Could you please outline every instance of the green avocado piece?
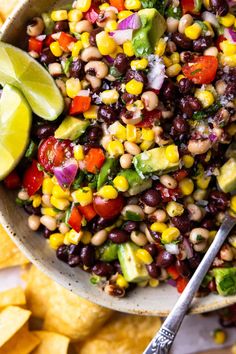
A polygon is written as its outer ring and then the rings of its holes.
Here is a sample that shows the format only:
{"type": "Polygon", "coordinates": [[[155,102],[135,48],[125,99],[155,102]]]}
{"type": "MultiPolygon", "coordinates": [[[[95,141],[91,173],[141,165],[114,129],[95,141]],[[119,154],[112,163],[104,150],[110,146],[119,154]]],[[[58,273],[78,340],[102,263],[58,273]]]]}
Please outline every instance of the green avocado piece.
{"type": "Polygon", "coordinates": [[[135,55],[139,57],[151,54],[153,53],[155,46],[157,42],[164,33],[166,29],[166,24],[165,20],[161,14],[157,10],[153,8],[147,8],[139,11],[138,14],[140,18],[141,22],[141,28],[135,31],[134,32],[132,43],[135,53],[135,55]]]}
{"type": "Polygon", "coordinates": [[[118,255],[118,245],[111,242],[107,242],[102,246],[100,247],[99,252],[100,256],[100,260],[106,262],[111,262],[117,259],[118,255]]]}
{"type": "Polygon", "coordinates": [[[158,175],[161,175],[178,169],[179,165],[179,161],[175,163],[170,162],[167,158],[166,156],[166,152],[167,146],[163,147],[161,147],[152,149],[135,156],[133,160],[134,165],[137,172],[141,178],[144,178],[146,174],[154,173],[158,175]]]}
{"type": "Polygon", "coordinates": [[[136,171],[131,169],[126,169],[128,170],[123,170],[117,175],[123,176],[126,178],[129,184],[129,188],[128,193],[130,196],[138,195],[137,194],[141,193],[147,189],[151,188],[152,184],[152,180],[150,179],[142,180],[136,171]]]}
{"type": "Polygon", "coordinates": [[[199,13],[201,10],[202,4],[202,0],[194,0],[194,13],[199,13]]]}
{"type": "Polygon", "coordinates": [[[86,120],[82,120],[71,116],[67,116],[62,122],[54,134],[55,138],[60,139],[68,139],[72,141],[78,139],[86,130],[89,125],[89,121],[86,120]]]}
{"type": "Polygon", "coordinates": [[[223,192],[227,193],[236,190],[236,159],[234,158],[230,158],[220,169],[220,173],[217,177],[217,181],[220,188],[223,192]]]}
{"type": "Polygon", "coordinates": [[[110,175],[111,176],[114,172],[116,168],[117,164],[117,163],[116,159],[112,158],[107,158],[103,166],[102,167],[98,176],[97,185],[97,187],[98,191],[108,180],[110,175]]]}
{"type": "Polygon", "coordinates": [[[236,293],[236,268],[216,268],[212,270],[212,272],[215,277],[216,285],[218,293],[223,296],[235,295],[236,293]]]}
{"type": "Polygon", "coordinates": [[[125,243],[118,245],[118,257],[121,267],[124,278],[129,282],[133,282],[136,283],[144,281],[149,279],[149,276],[146,268],[144,264],[139,261],[136,256],[136,251],[140,248],[131,242],[127,242],[129,243],[125,243]]]}

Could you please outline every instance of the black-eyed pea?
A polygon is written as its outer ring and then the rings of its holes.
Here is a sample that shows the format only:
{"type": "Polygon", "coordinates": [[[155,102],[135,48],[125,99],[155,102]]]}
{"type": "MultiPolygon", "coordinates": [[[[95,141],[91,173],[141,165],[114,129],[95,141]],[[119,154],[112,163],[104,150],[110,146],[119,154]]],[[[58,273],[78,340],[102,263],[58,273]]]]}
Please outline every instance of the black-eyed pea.
{"type": "Polygon", "coordinates": [[[203,228],[195,228],[193,229],[192,229],[189,236],[189,240],[190,240],[193,245],[200,243],[205,242],[208,240],[209,236],[209,231],[207,229],[203,228]]]}
{"type": "Polygon", "coordinates": [[[127,169],[131,167],[133,158],[133,155],[126,153],[127,154],[123,154],[120,158],[120,164],[123,169],[127,169]]]}
{"type": "Polygon", "coordinates": [[[203,215],[202,212],[201,208],[198,206],[194,204],[188,204],[187,208],[189,212],[189,216],[190,220],[195,221],[199,221],[201,220],[203,215]]]}
{"type": "Polygon", "coordinates": [[[220,258],[225,261],[228,262],[232,261],[234,258],[234,254],[232,249],[228,244],[224,244],[221,249],[220,252],[220,258]]]}
{"type": "Polygon", "coordinates": [[[91,239],[91,244],[95,246],[99,246],[101,245],[107,240],[108,236],[108,232],[105,230],[101,230],[96,233],[95,233],[91,239]]]}
{"type": "Polygon", "coordinates": [[[175,189],[177,186],[177,181],[172,177],[168,175],[162,175],[160,178],[160,183],[166,187],[167,188],[171,189],[175,189]]]}
{"type": "Polygon", "coordinates": [[[144,104],[146,110],[149,111],[153,111],[156,107],[157,109],[158,103],[158,98],[156,94],[152,91],[147,91],[142,94],[141,99],[144,104]]]}
{"type": "Polygon", "coordinates": [[[207,152],[211,147],[211,142],[209,139],[205,139],[193,140],[193,139],[189,141],[188,145],[188,149],[191,154],[196,155],[203,154],[207,152]]]}
{"type": "Polygon", "coordinates": [[[139,246],[145,246],[148,242],[146,235],[142,232],[138,231],[132,231],[130,237],[133,242],[139,246]]]}
{"type": "Polygon", "coordinates": [[[108,72],[108,67],[104,62],[100,61],[91,61],[85,65],[85,73],[87,73],[90,75],[91,71],[98,79],[103,79],[107,76],[108,72]]]}
{"type": "Polygon", "coordinates": [[[127,152],[128,153],[134,156],[139,154],[141,153],[141,149],[140,148],[137,144],[132,142],[126,141],[124,144],[125,149],[127,152]]]}
{"type": "Polygon", "coordinates": [[[77,22],[77,23],[75,27],[75,31],[78,33],[81,33],[86,32],[91,33],[93,31],[93,27],[90,21],[86,20],[84,20],[77,22]]]}
{"type": "Polygon", "coordinates": [[[35,215],[30,215],[28,219],[28,225],[31,230],[36,231],[39,229],[41,223],[40,221],[40,217],[35,215]]]}
{"type": "Polygon", "coordinates": [[[102,58],[102,56],[97,47],[92,47],[92,46],[84,49],[81,54],[81,60],[85,62],[90,62],[88,61],[100,59],[102,58]]]}

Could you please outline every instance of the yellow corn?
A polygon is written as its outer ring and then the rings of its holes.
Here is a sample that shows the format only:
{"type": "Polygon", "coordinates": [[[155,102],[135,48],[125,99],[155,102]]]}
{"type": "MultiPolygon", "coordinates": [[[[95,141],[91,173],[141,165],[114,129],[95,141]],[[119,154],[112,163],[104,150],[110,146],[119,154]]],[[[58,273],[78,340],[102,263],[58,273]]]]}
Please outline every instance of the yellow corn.
{"type": "Polygon", "coordinates": [[[183,205],[174,201],[172,201],[168,203],[166,207],[166,211],[170,217],[173,217],[182,215],[184,211],[184,209],[183,205]]]}
{"type": "Polygon", "coordinates": [[[127,179],[123,176],[117,176],[113,181],[114,186],[118,191],[123,192],[127,191],[129,189],[129,185],[127,179]]]}
{"type": "Polygon", "coordinates": [[[122,20],[132,15],[133,13],[134,12],[127,10],[123,10],[125,11],[120,11],[118,14],[118,19],[121,20],[122,20]]]}
{"type": "Polygon", "coordinates": [[[168,161],[172,163],[175,163],[179,161],[179,156],[178,147],[175,145],[171,145],[167,146],[167,147],[165,151],[165,154],[168,161]]]}
{"type": "Polygon", "coordinates": [[[142,93],[143,87],[143,83],[138,81],[134,79],[133,79],[127,83],[126,86],[126,91],[130,94],[136,95],[140,95],[142,93]]]}
{"type": "Polygon", "coordinates": [[[55,198],[62,199],[68,199],[70,196],[70,192],[69,190],[65,190],[60,187],[59,185],[55,185],[52,190],[52,194],[55,198]]]}
{"type": "Polygon", "coordinates": [[[83,48],[83,45],[81,40],[77,41],[73,46],[72,51],[72,57],[78,57],[80,53],[83,48]]]}
{"type": "Polygon", "coordinates": [[[111,125],[110,126],[108,129],[110,134],[111,134],[120,140],[124,141],[125,140],[126,140],[127,131],[125,127],[118,121],[117,121],[111,125]]]}
{"type": "Polygon", "coordinates": [[[220,345],[224,344],[227,338],[227,336],[226,332],[221,329],[217,329],[214,331],[213,338],[215,343],[219,345],[220,345]]]}
{"type": "Polygon", "coordinates": [[[114,59],[116,58],[118,54],[123,53],[123,48],[121,46],[117,46],[114,52],[110,54],[110,57],[114,59]]]}
{"type": "Polygon", "coordinates": [[[77,22],[69,22],[69,28],[71,33],[75,33],[76,31],[76,26],[77,22]]]}
{"type": "Polygon", "coordinates": [[[80,205],[85,206],[91,204],[93,200],[93,196],[92,189],[89,187],[84,187],[77,190],[72,193],[72,198],[75,203],[80,203],[80,205]]]}
{"type": "Polygon", "coordinates": [[[199,38],[201,34],[202,30],[201,26],[197,23],[192,24],[194,25],[188,26],[185,30],[185,35],[190,39],[195,40],[199,38]]]}
{"type": "Polygon", "coordinates": [[[127,124],[126,126],[126,130],[127,140],[130,142],[136,142],[137,134],[137,130],[135,126],[130,124],[127,124]]]}
{"type": "Polygon", "coordinates": [[[225,66],[236,67],[236,54],[231,55],[227,55],[227,56],[222,54],[221,56],[220,54],[220,61],[223,66],[225,66]]]}
{"type": "Polygon", "coordinates": [[[118,23],[114,20],[110,20],[108,21],[107,22],[105,28],[106,31],[111,32],[117,30],[118,26],[118,23]]]}
{"type": "Polygon", "coordinates": [[[196,89],[195,93],[195,97],[200,101],[203,107],[203,108],[207,108],[213,104],[214,102],[214,98],[213,93],[207,90],[196,89]]]}
{"type": "Polygon", "coordinates": [[[47,178],[44,178],[42,186],[42,190],[43,194],[49,194],[49,196],[52,192],[54,185],[54,184],[51,178],[49,177],[45,177],[47,178]]]}
{"type": "Polygon", "coordinates": [[[128,283],[125,279],[121,274],[118,274],[116,281],[117,286],[119,286],[121,288],[127,288],[129,284],[128,283]]]}
{"type": "Polygon", "coordinates": [[[89,39],[90,37],[90,33],[86,32],[85,32],[81,34],[80,37],[83,47],[83,48],[87,48],[91,46],[89,39]]]}
{"type": "Polygon", "coordinates": [[[39,207],[41,204],[41,196],[37,194],[36,194],[32,197],[33,199],[32,206],[35,208],[39,207]]]}
{"type": "Polygon", "coordinates": [[[92,2],[92,0],[77,0],[76,7],[76,9],[80,10],[82,12],[86,12],[90,9],[92,2]]]}
{"type": "Polygon", "coordinates": [[[141,150],[144,151],[148,150],[154,145],[154,141],[148,141],[144,140],[140,145],[141,150]]]}
{"type": "Polygon", "coordinates": [[[168,68],[169,67],[173,64],[171,59],[166,56],[163,56],[162,58],[165,66],[168,68]]]}
{"type": "Polygon", "coordinates": [[[236,54],[236,44],[231,43],[227,40],[220,42],[220,47],[224,54],[227,55],[231,55],[236,54]]]}
{"type": "Polygon", "coordinates": [[[178,52],[174,52],[170,57],[173,63],[174,64],[178,64],[180,61],[180,54],[178,52]]]}
{"type": "Polygon", "coordinates": [[[116,50],[117,46],[117,45],[113,38],[111,38],[107,32],[103,31],[99,33],[98,33],[96,37],[96,40],[97,46],[99,50],[102,55],[109,55],[113,53],[116,50]]]}
{"type": "Polygon", "coordinates": [[[65,210],[69,207],[70,203],[68,200],[60,198],[55,198],[53,195],[50,199],[51,204],[57,209],[61,210],[65,210]]]}
{"type": "Polygon", "coordinates": [[[155,50],[155,54],[159,56],[160,57],[164,55],[166,48],[166,42],[164,38],[160,38],[156,46],[155,50]]]}
{"type": "Polygon", "coordinates": [[[84,154],[83,147],[80,145],[76,145],[73,150],[74,152],[74,158],[78,161],[80,161],[84,159],[84,154]]]}
{"type": "Polygon", "coordinates": [[[177,63],[172,65],[168,67],[167,66],[166,73],[169,78],[170,77],[174,77],[176,76],[181,72],[182,68],[180,64],[177,63]]]}
{"type": "Polygon", "coordinates": [[[68,14],[68,20],[71,22],[79,22],[83,17],[83,15],[81,11],[77,9],[72,9],[74,10],[70,10],[68,14]]]}
{"type": "Polygon", "coordinates": [[[91,241],[92,236],[91,232],[87,231],[84,231],[82,236],[81,241],[83,244],[89,244],[91,241]]]}
{"type": "Polygon", "coordinates": [[[225,27],[230,27],[234,25],[235,20],[235,16],[233,14],[229,13],[228,14],[222,17],[219,17],[218,19],[219,23],[223,25],[225,27]]]}
{"type": "Polygon", "coordinates": [[[149,280],[149,286],[153,288],[160,286],[159,285],[159,281],[160,280],[156,279],[153,278],[149,280]]]}
{"type": "Polygon", "coordinates": [[[194,162],[194,158],[190,155],[184,155],[182,159],[185,167],[187,168],[191,168],[193,166],[194,162]]]}
{"type": "Polygon", "coordinates": [[[117,141],[110,141],[107,146],[107,150],[110,156],[115,157],[117,157],[124,154],[124,149],[123,145],[120,141],[116,140],[117,141]]]}
{"type": "Polygon", "coordinates": [[[203,4],[205,8],[209,10],[211,5],[211,4],[210,0],[203,0],[203,4]]]}
{"type": "Polygon", "coordinates": [[[140,10],[142,5],[140,0],[125,0],[125,4],[124,4],[126,9],[129,10],[140,10]]]}
{"type": "Polygon", "coordinates": [[[97,119],[98,113],[98,106],[94,105],[91,105],[89,109],[88,111],[87,109],[87,111],[83,113],[84,118],[87,119],[97,119]]]}
{"type": "Polygon", "coordinates": [[[161,239],[163,243],[171,243],[177,239],[180,235],[180,231],[175,227],[170,227],[168,228],[162,232],[162,234],[161,239]]]}
{"type": "Polygon", "coordinates": [[[149,252],[147,250],[143,249],[142,250],[141,248],[136,251],[136,257],[142,262],[147,265],[151,264],[153,261],[153,259],[149,252]]]}
{"type": "Polygon", "coordinates": [[[228,127],[227,125],[226,131],[227,129],[227,133],[231,136],[232,136],[236,135],[236,123],[231,123],[228,127]]]}
{"type": "Polygon", "coordinates": [[[185,76],[181,74],[179,75],[178,75],[176,79],[178,83],[181,79],[185,78],[185,76]]]}
{"type": "Polygon", "coordinates": [[[62,245],[63,245],[64,241],[64,235],[59,233],[53,233],[55,234],[51,234],[49,238],[49,244],[51,248],[56,250],[57,249],[62,245]]]}
{"type": "Polygon", "coordinates": [[[116,199],[118,197],[118,193],[116,189],[112,186],[110,185],[106,185],[101,188],[100,189],[97,194],[103,198],[106,199],[116,199]]]}
{"type": "Polygon", "coordinates": [[[142,139],[148,141],[153,141],[155,136],[155,134],[153,130],[151,129],[146,128],[142,128],[142,139]]]}
{"type": "Polygon", "coordinates": [[[128,56],[129,57],[135,56],[134,55],[135,53],[133,48],[132,43],[131,41],[126,41],[123,45],[124,54],[128,56]]]}
{"type": "Polygon", "coordinates": [[[41,211],[42,215],[48,215],[46,216],[56,217],[58,213],[54,208],[47,207],[43,207],[42,209],[41,207],[41,211]]]}
{"type": "Polygon", "coordinates": [[[179,186],[183,195],[191,195],[194,189],[194,185],[193,181],[189,178],[185,178],[179,182],[179,186]]]}
{"type": "Polygon", "coordinates": [[[159,222],[155,222],[150,226],[152,227],[150,227],[152,231],[162,233],[167,229],[167,225],[165,223],[159,222]]]}
{"type": "Polygon", "coordinates": [[[59,185],[59,184],[56,177],[54,175],[51,179],[54,185],[59,185]]]}
{"type": "Polygon", "coordinates": [[[231,210],[235,213],[236,213],[236,195],[232,197],[231,196],[230,206],[231,210]]]}
{"type": "Polygon", "coordinates": [[[132,69],[135,70],[145,70],[147,67],[149,62],[148,61],[146,58],[143,58],[139,60],[135,60],[131,61],[131,65],[130,63],[132,69]]]}
{"type": "Polygon", "coordinates": [[[64,243],[68,245],[69,244],[70,244],[79,245],[77,244],[81,241],[83,234],[83,232],[77,232],[73,229],[70,230],[70,231],[65,234],[65,236],[64,243]]]}
{"type": "Polygon", "coordinates": [[[117,90],[115,89],[110,89],[112,90],[107,90],[103,91],[100,95],[101,100],[104,104],[109,105],[113,104],[117,102],[119,98],[119,94],[117,90]]]}
{"type": "Polygon", "coordinates": [[[203,175],[203,176],[198,177],[196,182],[198,187],[201,189],[207,189],[211,180],[211,179],[210,175],[209,177],[207,177],[203,175]]]}
{"type": "Polygon", "coordinates": [[[100,5],[99,8],[102,12],[103,11],[106,10],[109,6],[110,8],[110,4],[108,3],[104,3],[100,5]]]}
{"type": "Polygon", "coordinates": [[[66,10],[59,10],[55,11],[52,11],[51,15],[51,19],[56,22],[59,21],[67,20],[68,18],[68,14],[66,10]]]}
{"type": "Polygon", "coordinates": [[[82,89],[80,81],[78,78],[74,78],[72,77],[66,81],[66,91],[67,95],[71,98],[75,98],[81,90],[82,89]]]}
{"type": "Polygon", "coordinates": [[[50,45],[50,49],[52,53],[55,57],[60,57],[63,53],[63,51],[60,46],[58,41],[54,41],[56,42],[52,42],[50,45]]]}

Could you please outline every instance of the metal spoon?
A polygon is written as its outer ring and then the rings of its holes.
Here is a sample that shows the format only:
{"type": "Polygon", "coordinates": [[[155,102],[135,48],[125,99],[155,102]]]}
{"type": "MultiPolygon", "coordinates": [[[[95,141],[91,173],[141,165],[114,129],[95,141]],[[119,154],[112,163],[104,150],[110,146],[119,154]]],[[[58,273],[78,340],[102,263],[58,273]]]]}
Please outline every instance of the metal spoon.
{"type": "Polygon", "coordinates": [[[205,255],[194,274],[181,295],[178,300],[173,309],[164,322],[162,326],[155,336],[146,349],[142,354],[168,354],[173,343],[174,339],[185,316],[188,310],[196,292],[200,286],[213,261],[231,230],[236,224],[236,219],[231,216],[227,214],[214,239],[214,240],[205,255]]]}

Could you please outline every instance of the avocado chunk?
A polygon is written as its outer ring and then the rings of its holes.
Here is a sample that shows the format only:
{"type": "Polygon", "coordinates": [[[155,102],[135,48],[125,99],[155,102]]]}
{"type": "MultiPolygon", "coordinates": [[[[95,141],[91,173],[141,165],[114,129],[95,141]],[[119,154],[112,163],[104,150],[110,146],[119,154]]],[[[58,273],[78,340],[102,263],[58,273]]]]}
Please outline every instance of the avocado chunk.
{"type": "Polygon", "coordinates": [[[141,25],[140,29],[136,30],[133,36],[132,43],[135,53],[138,57],[152,54],[154,50],[155,46],[157,42],[166,30],[166,24],[165,20],[161,14],[157,10],[153,8],[147,8],[139,11],[138,14],[141,21],[141,25]]]}
{"type": "Polygon", "coordinates": [[[86,120],[82,120],[71,116],[67,116],[62,122],[54,134],[55,138],[60,139],[68,139],[72,141],[78,139],[86,130],[90,123],[86,120]]]}
{"type": "Polygon", "coordinates": [[[128,194],[131,196],[133,196],[143,192],[145,190],[151,188],[152,184],[152,180],[151,179],[147,179],[145,180],[141,179],[137,172],[131,169],[126,169],[128,170],[123,170],[117,175],[122,176],[124,176],[127,180],[129,185],[128,194]]]}
{"type": "Polygon", "coordinates": [[[217,177],[217,181],[220,188],[223,192],[227,193],[236,190],[236,159],[234,158],[230,158],[220,169],[220,173],[217,177]]]}
{"type": "Polygon", "coordinates": [[[179,161],[173,163],[168,160],[166,156],[166,152],[167,146],[163,147],[155,148],[154,149],[146,151],[134,157],[133,162],[136,170],[140,177],[143,178],[147,174],[154,173],[158,175],[161,175],[178,169],[179,165],[179,161]]]}
{"type": "Polygon", "coordinates": [[[115,244],[111,242],[108,242],[101,246],[99,250],[100,258],[99,256],[100,260],[101,260],[105,262],[111,262],[117,259],[118,257],[118,244],[115,244]]]}
{"type": "Polygon", "coordinates": [[[118,247],[118,257],[121,267],[124,278],[129,282],[133,282],[136,283],[144,281],[149,279],[149,276],[146,268],[144,264],[139,261],[136,256],[136,251],[140,248],[131,242],[127,242],[129,243],[120,244],[118,247]]]}
{"type": "Polygon", "coordinates": [[[236,268],[214,268],[212,272],[215,277],[216,285],[218,293],[223,296],[235,295],[236,293],[236,268]]]}
{"type": "Polygon", "coordinates": [[[97,188],[98,190],[109,180],[109,176],[111,179],[114,173],[116,169],[117,164],[117,160],[113,158],[107,158],[99,173],[97,183],[97,188]]]}

